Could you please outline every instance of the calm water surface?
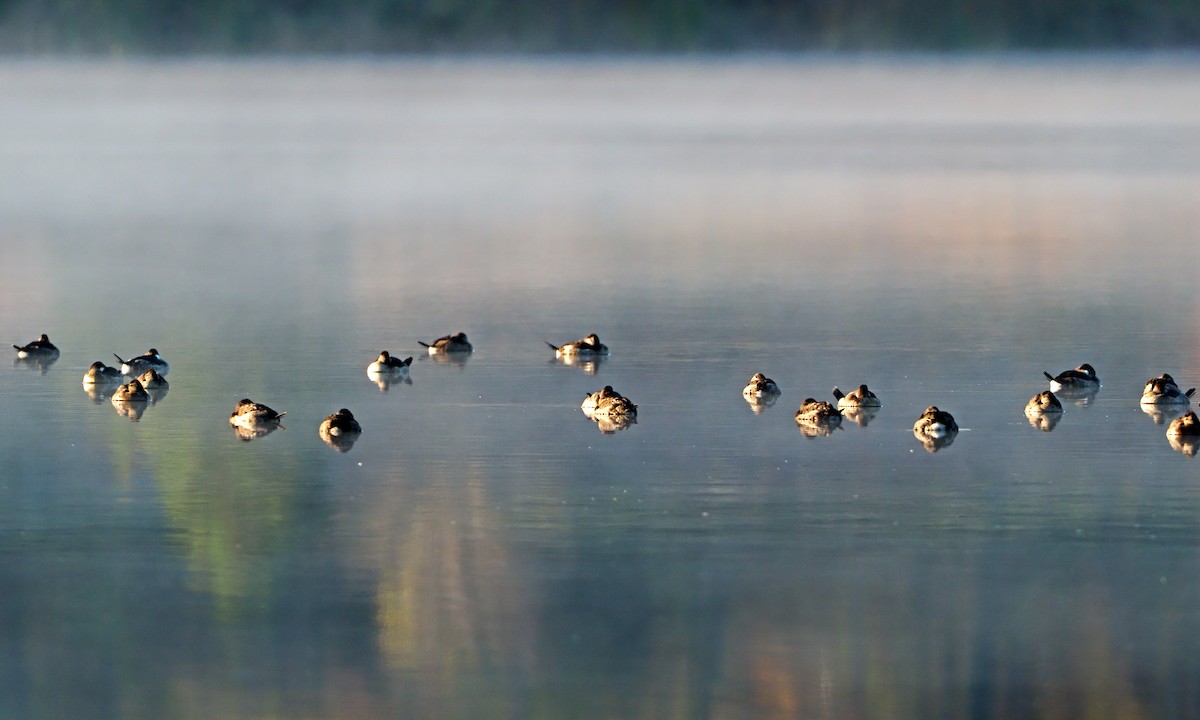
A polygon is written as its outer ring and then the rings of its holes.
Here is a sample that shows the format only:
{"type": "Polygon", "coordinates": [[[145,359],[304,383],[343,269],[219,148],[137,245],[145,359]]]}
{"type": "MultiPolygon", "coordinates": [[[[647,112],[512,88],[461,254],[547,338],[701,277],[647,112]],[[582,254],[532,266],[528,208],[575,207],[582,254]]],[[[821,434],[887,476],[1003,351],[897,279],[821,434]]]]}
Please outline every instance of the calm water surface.
{"type": "Polygon", "coordinates": [[[1082,60],[569,62],[7,63],[0,65],[0,321],[6,344],[49,334],[63,355],[47,369],[18,364],[0,372],[0,716],[7,718],[738,717],[1200,717],[1200,461],[1174,449],[1136,401],[1146,378],[1168,371],[1186,388],[1199,384],[1200,67],[1187,58],[1082,60]],[[86,366],[153,346],[171,361],[170,391],[134,422],[80,387],[86,366]],[[885,405],[869,424],[808,438],[791,418],[802,399],[867,382],[885,405]],[[1021,409],[1052,373],[1087,361],[1097,368],[1104,387],[1047,433],[1029,426],[1021,409]],[[606,435],[578,409],[584,394],[609,383],[640,405],[637,425],[606,435]],[[283,429],[249,443],[238,440],[226,418],[243,395],[288,412],[283,429]],[[910,433],[914,419],[931,403],[953,412],[963,429],[951,446],[930,454],[910,433]],[[562,366],[546,347],[595,332],[614,350],[597,367],[562,366]],[[315,427],[339,406],[353,409],[366,431],[344,454],[323,444],[315,427]],[[381,389],[363,371],[381,349],[416,355],[410,381],[381,389]],[[416,342],[465,330],[477,349],[464,363],[434,362],[416,342]],[[755,414],[739,391],[756,370],[777,379],[785,394],[755,414]]]}

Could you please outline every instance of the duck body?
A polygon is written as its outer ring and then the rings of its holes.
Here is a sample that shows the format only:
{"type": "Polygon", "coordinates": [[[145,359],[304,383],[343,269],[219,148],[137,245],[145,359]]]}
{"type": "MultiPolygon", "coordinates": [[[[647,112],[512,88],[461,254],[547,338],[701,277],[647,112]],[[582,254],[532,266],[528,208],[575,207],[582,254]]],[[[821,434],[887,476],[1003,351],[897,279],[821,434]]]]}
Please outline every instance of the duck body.
{"type": "Polygon", "coordinates": [[[319,427],[319,433],[323,435],[335,436],[356,435],[362,432],[361,426],[348,409],[343,408],[328,416],[324,419],[319,427]]]}
{"type": "Polygon", "coordinates": [[[257,426],[278,423],[287,412],[278,412],[267,406],[253,401],[247,398],[241,398],[228,419],[231,425],[252,429],[257,426]]]}
{"type": "Polygon", "coordinates": [[[1166,433],[1168,437],[1175,438],[1200,438],[1200,419],[1193,410],[1173,420],[1168,427],[1166,433]]]}
{"type": "Polygon", "coordinates": [[[638,406],[610,386],[606,386],[601,390],[587,395],[581,405],[583,412],[592,418],[632,417],[636,416],[638,406]]]}
{"type": "Polygon", "coordinates": [[[1032,397],[1028,402],[1025,408],[1025,414],[1030,415],[1052,413],[1063,413],[1063,408],[1061,403],[1052,391],[1044,391],[1032,397]]]}
{"type": "Polygon", "coordinates": [[[385,350],[380,353],[376,361],[369,364],[367,368],[368,373],[375,374],[408,374],[413,358],[410,356],[402,360],[391,356],[389,352],[385,350]]]}
{"type": "Polygon", "coordinates": [[[119,369],[105,365],[103,362],[95,361],[85,373],[82,381],[85,386],[90,385],[106,385],[118,383],[122,380],[122,374],[119,369]]]}
{"type": "Polygon", "coordinates": [[[819,401],[812,398],[805,398],[795,416],[796,422],[823,423],[833,423],[840,424],[843,414],[831,404],[825,401],[819,401]]]}
{"type": "Polygon", "coordinates": [[[546,344],[555,351],[556,357],[561,358],[606,356],[610,353],[608,347],[601,342],[597,335],[593,333],[582,339],[559,346],[555,346],[547,341],[546,344]]]}
{"type": "Polygon", "coordinates": [[[837,402],[838,409],[870,407],[881,407],[881,402],[873,392],[869,390],[866,384],[862,384],[857,389],[852,391],[848,394],[843,393],[837,386],[833,387],[833,394],[837,402]]]}
{"type": "Polygon", "coordinates": [[[473,351],[473,347],[467,338],[466,333],[458,332],[453,334],[436,339],[433,343],[427,343],[418,341],[420,345],[426,348],[431,355],[446,353],[469,353],[473,351]]]}
{"type": "Polygon", "coordinates": [[[934,406],[929,406],[913,425],[914,433],[933,438],[942,438],[957,433],[959,428],[955,420],[951,414],[934,406]]]}
{"type": "Polygon", "coordinates": [[[135,379],[129,383],[121,385],[112,394],[111,401],[115,403],[128,402],[148,402],[151,398],[139,381],[135,379]]]}
{"type": "Polygon", "coordinates": [[[132,377],[140,376],[148,370],[153,369],[160,375],[165,376],[169,373],[170,367],[155,348],[151,348],[145,354],[127,359],[122,359],[119,355],[113,354],[121,364],[120,369],[123,374],[132,377]]]}
{"type": "Polygon", "coordinates": [[[1140,403],[1146,405],[1188,405],[1196,389],[1192,388],[1185,392],[1181,390],[1173,378],[1168,374],[1164,373],[1159,376],[1148,380],[1144,388],[1140,403]]]}
{"type": "Polygon", "coordinates": [[[13,344],[13,348],[16,350],[18,359],[36,359],[47,360],[57,358],[60,353],[59,349],[52,343],[46,334],[41,334],[38,339],[23,346],[13,344]]]}
{"type": "Polygon", "coordinates": [[[138,382],[147,390],[156,390],[167,389],[169,385],[166,379],[155,369],[148,369],[137,377],[138,382]]]}
{"type": "Polygon", "coordinates": [[[1050,383],[1050,390],[1054,392],[1066,391],[1082,392],[1099,388],[1100,384],[1095,369],[1089,364],[1085,363],[1072,370],[1065,371],[1053,377],[1047,372],[1043,373],[1050,383]]]}
{"type": "Polygon", "coordinates": [[[743,389],[742,394],[748,399],[753,399],[776,398],[782,394],[781,390],[775,381],[767,377],[762,373],[755,373],[750,379],[748,383],[743,389]]]}

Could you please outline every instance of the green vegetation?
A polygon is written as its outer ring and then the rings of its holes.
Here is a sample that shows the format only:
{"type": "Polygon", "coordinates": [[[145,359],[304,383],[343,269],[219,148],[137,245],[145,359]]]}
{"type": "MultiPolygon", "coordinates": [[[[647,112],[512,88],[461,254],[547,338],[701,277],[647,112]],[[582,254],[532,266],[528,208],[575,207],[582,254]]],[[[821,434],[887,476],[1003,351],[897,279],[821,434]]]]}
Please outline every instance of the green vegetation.
{"type": "Polygon", "coordinates": [[[0,0],[0,48],[8,54],[62,52],[83,54],[516,52],[520,53],[904,50],[1040,49],[1190,49],[1200,46],[1200,4],[1192,0],[1016,0],[1000,3],[989,0],[591,0],[373,0],[351,3],[328,0],[204,0],[162,3],[145,0],[0,0]]]}

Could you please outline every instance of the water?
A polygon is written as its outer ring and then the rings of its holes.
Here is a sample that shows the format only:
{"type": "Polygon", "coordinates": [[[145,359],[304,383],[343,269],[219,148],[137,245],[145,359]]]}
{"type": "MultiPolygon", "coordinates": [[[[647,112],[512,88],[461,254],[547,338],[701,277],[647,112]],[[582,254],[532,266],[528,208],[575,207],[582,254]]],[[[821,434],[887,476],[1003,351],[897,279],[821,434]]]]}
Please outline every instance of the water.
{"type": "Polygon", "coordinates": [[[1176,451],[1136,402],[1145,378],[1170,371],[1185,388],[1200,383],[1195,282],[1200,175],[1200,71],[1189,58],[796,61],[7,63],[0,66],[0,328],[17,344],[47,332],[64,352],[44,373],[22,364],[0,373],[0,559],[0,717],[421,717],[1194,717],[1200,714],[1200,522],[1196,459],[1176,451]],[[170,392],[134,422],[84,394],[79,378],[90,362],[139,353],[153,345],[171,361],[170,392]],[[885,406],[869,425],[807,438],[791,418],[801,399],[868,382],[885,406]],[[1047,433],[1029,426],[1021,408],[1052,374],[1087,361],[1097,368],[1104,387],[1047,433]],[[637,425],[606,435],[578,409],[584,394],[609,383],[640,405],[637,425]],[[226,420],[244,395],[287,412],[283,430],[243,443],[226,420]],[[929,454],[911,434],[912,421],[931,403],[953,412],[963,429],[950,447],[929,454]],[[558,364],[547,347],[597,332],[613,354],[592,369],[558,364]],[[381,349],[416,355],[410,381],[380,391],[363,370],[381,349]],[[315,429],[337,407],[352,408],[365,432],[347,453],[325,446],[315,429]],[[465,363],[441,363],[421,354],[416,341],[465,330],[477,349],[465,363]],[[739,393],[756,370],[778,380],[784,397],[756,415],[739,393]]]}

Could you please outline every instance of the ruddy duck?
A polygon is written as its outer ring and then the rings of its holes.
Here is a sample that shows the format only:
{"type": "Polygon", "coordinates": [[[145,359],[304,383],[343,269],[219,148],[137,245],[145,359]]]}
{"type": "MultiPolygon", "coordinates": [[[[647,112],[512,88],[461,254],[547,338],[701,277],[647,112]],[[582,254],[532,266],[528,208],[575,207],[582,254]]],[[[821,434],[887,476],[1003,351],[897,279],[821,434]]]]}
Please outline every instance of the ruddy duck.
{"type": "Polygon", "coordinates": [[[935,406],[929,406],[913,426],[914,433],[935,438],[946,437],[957,433],[959,429],[953,416],[949,413],[941,410],[935,406]]]}
{"type": "Polygon", "coordinates": [[[358,434],[362,432],[362,426],[359,425],[359,421],[354,419],[354,414],[349,412],[345,407],[321,421],[320,426],[317,430],[323,436],[350,436],[350,434],[358,434]]]}
{"type": "Polygon", "coordinates": [[[123,379],[121,372],[117,368],[106,366],[103,362],[95,361],[89,368],[83,377],[83,385],[100,385],[118,383],[123,379]]]}
{"type": "Polygon", "coordinates": [[[1195,391],[1195,387],[1183,392],[1169,374],[1163,373],[1159,377],[1149,379],[1144,387],[1143,394],[1140,400],[1141,404],[1164,405],[1188,405],[1195,391]]]}
{"type": "Polygon", "coordinates": [[[636,417],[638,406],[609,386],[605,386],[602,390],[587,395],[581,406],[582,411],[592,419],[601,418],[624,417],[636,417]]]}
{"type": "Polygon", "coordinates": [[[167,389],[169,385],[165,378],[158,372],[151,368],[139,375],[137,379],[144,388],[148,390],[154,390],[167,389]]]}
{"type": "Polygon", "coordinates": [[[238,401],[234,411],[228,419],[231,425],[247,428],[253,428],[259,425],[279,423],[286,412],[277,412],[268,406],[254,402],[246,397],[238,401]]]}
{"type": "Polygon", "coordinates": [[[554,350],[557,358],[570,357],[580,357],[604,355],[609,355],[609,348],[602,343],[596,334],[590,334],[585,338],[559,346],[554,345],[545,340],[548,346],[554,350]]]}
{"type": "Polygon", "coordinates": [[[407,374],[414,357],[410,356],[403,360],[391,356],[388,351],[384,350],[379,355],[376,361],[369,364],[366,371],[371,374],[407,374]]]}
{"type": "Polygon", "coordinates": [[[856,390],[851,391],[849,394],[845,394],[837,387],[833,387],[833,394],[837,401],[837,406],[841,409],[865,407],[881,407],[881,403],[876,395],[868,389],[867,385],[863,384],[856,390]]]}
{"type": "Polygon", "coordinates": [[[60,353],[59,349],[51,342],[46,334],[41,334],[38,339],[23,346],[12,344],[17,353],[17,359],[38,359],[45,360],[54,359],[58,357],[60,353]]]}
{"type": "Polygon", "coordinates": [[[129,383],[122,385],[115,390],[111,398],[112,402],[116,403],[123,402],[148,402],[150,399],[149,395],[138,380],[134,379],[129,383]]]}
{"type": "Polygon", "coordinates": [[[1166,432],[1168,437],[1175,437],[1200,438],[1200,419],[1193,410],[1173,420],[1170,424],[1166,432]]]}
{"type": "Polygon", "coordinates": [[[1027,404],[1025,408],[1025,414],[1028,415],[1054,413],[1062,413],[1063,409],[1061,403],[1052,391],[1044,391],[1032,397],[1027,404]]]}
{"type": "Polygon", "coordinates": [[[743,396],[750,400],[769,398],[775,398],[781,395],[781,391],[776,382],[761,373],[755,373],[750,379],[748,383],[743,389],[743,396]]]}
{"type": "Polygon", "coordinates": [[[420,341],[418,341],[420,345],[428,349],[429,354],[433,355],[443,353],[469,353],[473,351],[473,347],[467,338],[466,333],[458,332],[451,335],[439,338],[431,344],[420,341]]]}
{"type": "Polygon", "coordinates": [[[1076,369],[1065,371],[1056,376],[1052,376],[1047,372],[1042,373],[1050,382],[1050,390],[1055,392],[1066,391],[1082,392],[1098,388],[1100,384],[1095,369],[1089,364],[1085,363],[1080,365],[1076,369]]]}
{"type": "Polygon", "coordinates": [[[169,365],[161,356],[156,348],[151,348],[145,354],[125,360],[118,355],[113,354],[121,363],[121,372],[126,376],[136,377],[142,374],[147,370],[153,369],[165,377],[169,372],[169,365]]]}
{"type": "Polygon", "coordinates": [[[842,417],[841,412],[831,404],[825,401],[819,401],[812,398],[805,398],[795,416],[797,422],[840,424],[842,417]]]}

